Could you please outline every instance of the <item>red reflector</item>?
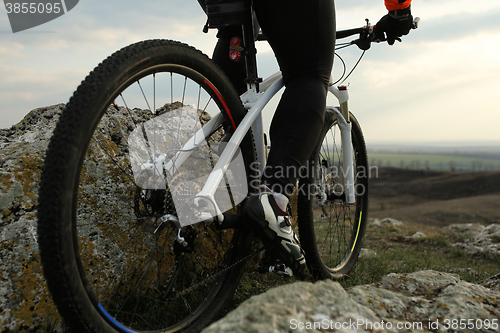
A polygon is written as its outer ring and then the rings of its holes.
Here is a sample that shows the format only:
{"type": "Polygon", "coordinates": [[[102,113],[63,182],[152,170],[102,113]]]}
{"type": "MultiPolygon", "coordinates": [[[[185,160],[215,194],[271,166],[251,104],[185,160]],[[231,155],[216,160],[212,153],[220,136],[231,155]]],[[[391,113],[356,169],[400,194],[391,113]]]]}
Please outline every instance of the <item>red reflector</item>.
{"type": "Polygon", "coordinates": [[[237,62],[241,59],[241,52],[243,51],[242,42],[242,38],[238,36],[236,36],[231,39],[230,44],[230,51],[229,56],[232,61],[237,62]]]}
{"type": "Polygon", "coordinates": [[[230,59],[235,62],[238,62],[239,61],[241,57],[241,53],[240,51],[232,50],[230,52],[230,59]]]}

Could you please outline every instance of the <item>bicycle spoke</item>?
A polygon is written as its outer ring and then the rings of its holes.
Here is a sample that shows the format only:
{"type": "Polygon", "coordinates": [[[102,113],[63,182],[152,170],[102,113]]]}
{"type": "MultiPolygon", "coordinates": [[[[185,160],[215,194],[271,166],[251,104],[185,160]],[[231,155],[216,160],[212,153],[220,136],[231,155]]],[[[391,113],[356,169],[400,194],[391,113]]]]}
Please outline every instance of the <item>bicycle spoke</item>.
{"type": "Polygon", "coordinates": [[[149,103],[145,93],[140,82],[140,81],[135,82],[138,84],[143,96],[146,103],[149,111],[153,113],[156,113],[155,110],[152,110],[149,103]]]}
{"type": "MultiPolygon", "coordinates": [[[[155,40],[134,44],[114,54],[96,68],[77,89],[63,113],[51,147],[65,147],[57,151],[52,148],[46,161],[48,168],[43,177],[45,195],[41,199],[49,202],[45,213],[40,214],[47,232],[40,237],[44,253],[57,252],[61,260],[47,275],[58,306],[66,311],[69,324],[74,330],[93,327],[100,331],[182,331],[192,326],[208,324],[234,291],[241,273],[245,246],[249,245],[249,237],[237,230],[217,230],[209,223],[195,221],[195,215],[186,214],[186,224],[198,223],[179,229],[179,198],[189,200],[201,190],[205,176],[210,173],[218,158],[218,144],[243,118],[244,110],[236,93],[218,67],[198,51],[177,42],[155,40]],[[48,234],[58,234],[55,240],[48,234]]],[[[226,209],[236,213],[240,202],[230,197],[226,209]]],[[[241,145],[249,152],[253,152],[252,142],[245,139],[241,145]]],[[[254,156],[249,155],[240,164],[254,162],[254,156]]]]}
{"type": "MultiPolygon", "coordinates": [[[[305,244],[306,252],[315,252],[319,255],[320,261],[313,256],[305,259],[312,261],[313,273],[319,266],[324,277],[341,277],[350,270],[359,250],[360,243],[357,238],[360,220],[358,220],[360,214],[359,209],[364,203],[364,197],[355,196],[356,201],[352,206],[346,203],[346,197],[344,192],[346,171],[343,167],[343,149],[340,130],[336,120],[336,114],[331,111],[327,113],[328,129],[322,134],[321,143],[314,154],[319,170],[315,175],[317,176],[316,183],[321,195],[319,205],[312,203],[312,210],[313,230],[308,231],[307,221],[300,222],[299,215],[299,223],[306,224],[305,229],[302,233],[314,237],[315,242],[305,244]]],[[[355,171],[360,165],[357,143],[353,141],[353,163],[355,171]]],[[[354,174],[355,185],[363,181],[354,174]]],[[[353,140],[357,138],[353,135],[353,140]]]]}

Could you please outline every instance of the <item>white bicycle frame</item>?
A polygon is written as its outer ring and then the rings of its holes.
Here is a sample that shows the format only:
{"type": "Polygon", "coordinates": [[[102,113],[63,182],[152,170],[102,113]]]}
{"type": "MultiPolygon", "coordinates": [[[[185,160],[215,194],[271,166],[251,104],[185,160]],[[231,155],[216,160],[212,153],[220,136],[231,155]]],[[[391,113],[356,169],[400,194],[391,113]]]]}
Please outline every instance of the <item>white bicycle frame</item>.
{"type": "MultiPolygon", "coordinates": [[[[249,84],[249,89],[241,97],[244,106],[248,111],[232,136],[214,168],[208,178],[203,188],[190,203],[205,220],[217,217],[219,223],[223,222],[224,216],[217,204],[214,195],[241,143],[248,131],[252,128],[256,147],[258,165],[261,172],[266,164],[267,155],[264,140],[262,113],[263,109],[276,93],[285,86],[280,71],[260,83],[258,93],[256,87],[249,84]]],[[[338,100],[340,104],[340,110],[335,107],[327,107],[327,111],[336,113],[339,127],[341,132],[345,199],[348,204],[353,204],[355,200],[354,191],[354,178],[353,155],[351,137],[351,124],[349,118],[348,103],[349,97],[347,89],[334,87],[330,85],[329,90],[338,100]]],[[[223,116],[216,115],[186,143],[177,155],[164,165],[165,170],[171,174],[184,162],[193,150],[211,134],[210,129],[215,128],[223,122],[223,116]]]]}
{"type": "MultiPolygon", "coordinates": [[[[217,218],[220,224],[224,221],[224,217],[215,200],[214,196],[230,164],[247,132],[252,128],[254,136],[257,160],[261,175],[265,166],[267,157],[264,141],[262,114],[263,109],[272,98],[284,85],[281,73],[276,73],[259,84],[258,90],[255,83],[249,84],[248,89],[241,97],[244,106],[248,111],[232,136],[214,168],[205,183],[203,188],[190,203],[192,207],[203,220],[217,218]],[[210,212],[207,207],[214,207],[210,212]]],[[[344,182],[343,187],[346,203],[352,205],[355,201],[353,151],[351,131],[352,127],[349,117],[348,101],[350,95],[345,87],[336,87],[331,83],[328,90],[338,99],[340,107],[327,107],[327,112],[336,113],[337,122],[341,132],[341,142],[343,163],[342,168],[344,182]]],[[[224,117],[220,114],[215,116],[187,142],[178,154],[169,162],[165,166],[166,171],[172,175],[196,147],[212,134],[210,129],[221,125],[224,117]]],[[[326,195],[324,191],[319,194],[319,202],[325,203],[326,195]]],[[[414,18],[413,29],[418,27],[420,18],[414,18]]],[[[372,28],[367,20],[367,27],[372,28]]],[[[248,33],[248,29],[243,32],[248,33]]]]}

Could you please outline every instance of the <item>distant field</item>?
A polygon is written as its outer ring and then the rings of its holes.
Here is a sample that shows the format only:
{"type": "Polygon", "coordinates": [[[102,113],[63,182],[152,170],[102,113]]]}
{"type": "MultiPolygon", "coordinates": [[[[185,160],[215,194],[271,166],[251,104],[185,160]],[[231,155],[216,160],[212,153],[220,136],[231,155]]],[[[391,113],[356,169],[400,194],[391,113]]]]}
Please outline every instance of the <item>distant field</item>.
{"type": "Polygon", "coordinates": [[[370,166],[379,166],[377,167],[388,166],[417,170],[461,171],[474,172],[483,171],[500,171],[500,159],[491,158],[471,157],[461,155],[435,154],[413,154],[381,153],[369,153],[368,156],[370,166]]]}

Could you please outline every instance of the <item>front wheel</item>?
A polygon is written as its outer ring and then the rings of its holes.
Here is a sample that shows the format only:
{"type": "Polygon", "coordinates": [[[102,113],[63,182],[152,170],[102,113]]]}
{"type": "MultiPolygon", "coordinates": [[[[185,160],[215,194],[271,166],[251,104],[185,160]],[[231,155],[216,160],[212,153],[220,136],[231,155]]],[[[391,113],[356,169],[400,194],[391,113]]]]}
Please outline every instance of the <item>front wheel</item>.
{"type": "MultiPolygon", "coordinates": [[[[213,319],[233,294],[241,274],[249,240],[246,234],[237,230],[218,230],[213,222],[201,222],[178,229],[182,217],[177,202],[185,202],[198,192],[217,161],[221,146],[234,131],[245,114],[237,93],[227,78],[211,60],[200,52],[186,45],[166,40],[152,40],[134,44],[119,51],[104,61],[82,82],[63,112],[48,149],[41,181],[38,230],[40,250],[45,275],[56,306],[74,332],[162,332],[199,331],[213,319]],[[194,138],[196,144],[185,148],[189,138],[194,138]]],[[[246,138],[241,145],[243,160],[233,169],[244,169],[253,162],[252,141],[246,138]]],[[[225,211],[238,212],[238,201],[227,197],[225,211]]]]}
{"type": "Polygon", "coordinates": [[[337,119],[339,115],[331,109],[327,109],[324,126],[317,144],[309,161],[312,171],[309,178],[300,179],[298,195],[298,220],[301,245],[305,251],[307,264],[312,275],[317,279],[332,278],[337,279],[345,277],[352,269],[360,252],[365,231],[368,205],[368,177],[369,171],[365,143],[359,124],[351,113],[350,117],[352,125],[352,139],[354,175],[355,203],[347,205],[344,194],[344,171],[342,167],[342,145],[341,134],[337,119]]]}

